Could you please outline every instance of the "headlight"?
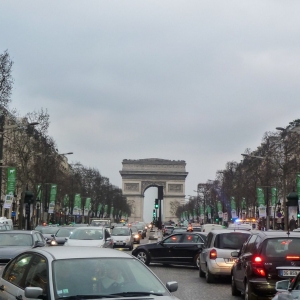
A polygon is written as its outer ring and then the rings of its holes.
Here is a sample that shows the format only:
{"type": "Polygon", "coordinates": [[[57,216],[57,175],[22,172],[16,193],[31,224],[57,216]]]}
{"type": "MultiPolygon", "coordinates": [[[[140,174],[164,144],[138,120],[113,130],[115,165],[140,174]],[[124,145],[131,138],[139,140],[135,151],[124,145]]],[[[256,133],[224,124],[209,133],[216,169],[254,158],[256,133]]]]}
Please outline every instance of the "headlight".
{"type": "Polygon", "coordinates": [[[53,239],[50,243],[50,245],[55,246],[59,244],[54,240],[53,239]]]}
{"type": "Polygon", "coordinates": [[[140,235],[136,234],[135,233],[134,238],[139,238],[139,236],[140,235]]]}

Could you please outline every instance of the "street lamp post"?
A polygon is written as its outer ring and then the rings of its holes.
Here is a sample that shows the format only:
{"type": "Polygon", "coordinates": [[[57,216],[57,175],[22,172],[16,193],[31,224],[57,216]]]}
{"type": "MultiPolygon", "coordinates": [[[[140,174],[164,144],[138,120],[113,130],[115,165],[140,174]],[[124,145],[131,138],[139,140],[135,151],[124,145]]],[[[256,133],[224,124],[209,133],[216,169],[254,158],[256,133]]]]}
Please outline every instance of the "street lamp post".
{"type": "Polygon", "coordinates": [[[275,220],[276,216],[279,217],[281,207],[281,203],[279,199],[278,201],[275,205],[274,209],[273,224],[273,229],[275,229],[275,220]]]}
{"type": "Polygon", "coordinates": [[[39,225],[39,219],[40,215],[39,217],[40,213],[40,201],[38,198],[36,201],[36,226],[39,225]]]}
{"type": "Polygon", "coordinates": [[[2,214],[4,201],[1,199],[0,202],[0,214],[2,218],[2,214]]]}

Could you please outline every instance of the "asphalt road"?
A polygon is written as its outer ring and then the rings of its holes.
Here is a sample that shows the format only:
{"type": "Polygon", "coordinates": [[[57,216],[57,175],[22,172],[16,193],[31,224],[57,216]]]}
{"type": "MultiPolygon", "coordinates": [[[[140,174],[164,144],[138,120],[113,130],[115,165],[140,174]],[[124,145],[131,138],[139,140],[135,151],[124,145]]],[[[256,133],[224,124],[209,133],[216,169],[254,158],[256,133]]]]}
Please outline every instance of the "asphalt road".
{"type": "MultiPolygon", "coordinates": [[[[192,267],[182,266],[164,266],[157,264],[150,264],[150,268],[161,280],[164,284],[169,281],[177,281],[179,286],[178,291],[172,294],[181,300],[190,300],[194,299],[209,300],[234,300],[232,299],[239,300],[244,299],[241,297],[235,297],[231,295],[230,279],[225,278],[221,278],[213,284],[207,284],[205,279],[199,277],[199,273],[197,269],[192,267]]],[[[148,240],[148,233],[146,239],[141,240],[141,244],[150,243],[154,243],[158,241],[154,240],[148,240]]],[[[134,248],[139,245],[135,244],[134,248]]]]}

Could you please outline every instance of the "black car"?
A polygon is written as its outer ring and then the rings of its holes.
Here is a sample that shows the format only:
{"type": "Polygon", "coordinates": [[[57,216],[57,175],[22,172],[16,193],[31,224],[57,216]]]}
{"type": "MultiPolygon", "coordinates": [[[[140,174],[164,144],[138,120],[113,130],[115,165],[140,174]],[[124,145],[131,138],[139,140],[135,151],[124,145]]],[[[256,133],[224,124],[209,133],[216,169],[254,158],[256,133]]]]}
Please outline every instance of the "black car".
{"type": "Polygon", "coordinates": [[[0,231],[0,266],[6,265],[10,260],[22,252],[26,250],[38,247],[42,247],[46,246],[46,242],[43,236],[40,232],[34,230],[30,231],[20,230],[15,230],[11,231],[0,231]]]}
{"type": "Polygon", "coordinates": [[[52,235],[56,233],[59,229],[61,227],[55,226],[40,226],[40,225],[34,229],[40,232],[41,232],[45,239],[47,243],[48,244],[49,244],[52,238],[52,235]]]}
{"type": "Polygon", "coordinates": [[[197,266],[199,269],[199,253],[200,253],[206,237],[200,233],[180,232],[169,236],[163,240],[157,243],[153,243],[141,245],[137,247],[132,251],[132,255],[135,256],[147,265],[148,265],[152,262],[166,264],[189,265],[197,266]]]}
{"type": "Polygon", "coordinates": [[[299,233],[276,231],[253,231],[249,238],[244,244],[240,252],[232,252],[232,256],[237,258],[235,263],[232,268],[232,295],[237,296],[243,293],[248,300],[264,297],[273,297],[276,293],[275,286],[276,282],[289,275],[289,266],[300,266],[300,238],[299,233]],[[285,271],[283,266],[288,266],[285,271]]]}
{"type": "Polygon", "coordinates": [[[52,235],[52,238],[50,242],[50,246],[62,246],[65,244],[66,240],[66,238],[68,238],[73,231],[74,231],[75,227],[62,227],[56,232],[57,233],[52,235]]]}

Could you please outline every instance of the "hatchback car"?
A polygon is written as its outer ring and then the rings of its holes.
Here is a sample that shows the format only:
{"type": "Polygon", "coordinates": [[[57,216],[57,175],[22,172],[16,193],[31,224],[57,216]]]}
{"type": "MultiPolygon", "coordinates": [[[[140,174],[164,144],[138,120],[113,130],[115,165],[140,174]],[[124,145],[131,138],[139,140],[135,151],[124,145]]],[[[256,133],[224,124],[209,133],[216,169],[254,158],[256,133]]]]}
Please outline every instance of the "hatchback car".
{"type": "Polygon", "coordinates": [[[232,256],[237,258],[232,270],[232,294],[237,295],[244,293],[247,299],[255,299],[258,297],[270,297],[274,296],[276,292],[275,287],[276,282],[285,277],[291,276],[290,266],[300,267],[300,238],[299,233],[290,232],[290,233],[279,231],[253,231],[249,240],[245,243],[240,251],[233,252],[232,256]],[[286,269],[281,267],[287,266],[286,269]]]}
{"type": "Polygon", "coordinates": [[[123,227],[116,227],[112,229],[112,231],[111,235],[113,239],[113,248],[129,248],[129,250],[132,250],[133,248],[134,238],[133,238],[131,229],[125,226],[123,227]]]}
{"type": "Polygon", "coordinates": [[[177,290],[178,286],[177,282],[168,282],[165,286],[152,271],[134,257],[123,252],[109,249],[98,249],[94,247],[74,247],[71,252],[70,249],[63,247],[46,247],[27,251],[19,255],[9,263],[0,277],[1,295],[1,299],[46,299],[51,300],[67,298],[68,299],[138,299],[146,298],[157,299],[177,299],[169,293],[177,290]]]}
{"type": "Polygon", "coordinates": [[[202,251],[200,255],[199,277],[206,277],[206,282],[210,283],[214,282],[216,276],[231,276],[231,269],[236,259],[231,254],[234,250],[239,251],[244,243],[250,236],[250,232],[249,231],[221,229],[223,230],[214,230],[209,232],[204,246],[202,251]]]}
{"type": "Polygon", "coordinates": [[[89,226],[90,227],[77,227],[66,240],[64,246],[91,246],[105,248],[113,248],[113,240],[107,228],[98,226],[97,227],[93,227],[89,226]]]}
{"type": "MultiPolygon", "coordinates": [[[[140,244],[141,236],[138,231],[136,227],[135,226],[131,226],[133,227],[130,227],[132,232],[133,242],[139,244],[140,244]]],[[[150,235],[149,238],[150,240],[150,235]]]]}
{"type": "Polygon", "coordinates": [[[68,238],[74,230],[76,228],[72,227],[69,227],[69,226],[67,227],[63,227],[59,228],[59,229],[56,233],[51,235],[51,239],[49,243],[48,242],[49,246],[62,246],[65,244],[66,240],[66,238],[68,238]]]}
{"type": "Polygon", "coordinates": [[[163,240],[157,243],[153,243],[141,245],[137,247],[132,251],[132,255],[136,256],[140,260],[148,266],[151,262],[166,264],[191,265],[199,267],[199,254],[203,246],[205,240],[205,236],[203,236],[199,233],[194,233],[183,232],[179,233],[173,234],[163,240]]]}

